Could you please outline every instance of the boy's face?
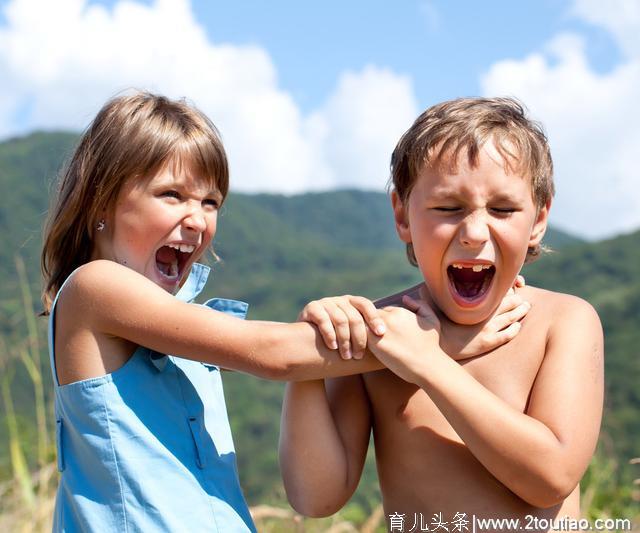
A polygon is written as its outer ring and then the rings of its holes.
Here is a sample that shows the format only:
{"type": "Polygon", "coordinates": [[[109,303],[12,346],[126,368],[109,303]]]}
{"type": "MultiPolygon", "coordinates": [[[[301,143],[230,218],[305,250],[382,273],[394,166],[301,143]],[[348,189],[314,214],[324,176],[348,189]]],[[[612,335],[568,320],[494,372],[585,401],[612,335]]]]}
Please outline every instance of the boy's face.
{"type": "Polygon", "coordinates": [[[402,203],[396,193],[391,193],[398,234],[405,243],[412,243],[417,261],[434,304],[453,321],[463,324],[474,324],[485,320],[491,316],[514,281],[525,260],[528,247],[539,244],[546,228],[549,204],[538,211],[533,201],[530,179],[514,173],[508,174],[502,158],[490,140],[480,152],[476,168],[469,166],[466,152],[462,151],[455,169],[450,171],[445,164],[437,169],[426,167],[422,169],[406,202],[402,203]]]}

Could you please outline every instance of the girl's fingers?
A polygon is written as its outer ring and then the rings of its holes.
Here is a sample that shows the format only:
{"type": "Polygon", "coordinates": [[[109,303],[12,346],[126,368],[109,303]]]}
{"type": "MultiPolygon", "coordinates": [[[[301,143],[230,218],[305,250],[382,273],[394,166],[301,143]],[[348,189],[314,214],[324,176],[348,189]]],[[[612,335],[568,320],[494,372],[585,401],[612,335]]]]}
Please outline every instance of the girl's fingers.
{"type": "Polygon", "coordinates": [[[372,331],[377,335],[383,335],[386,329],[385,323],[381,316],[379,309],[376,308],[373,302],[364,297],[350,296],[348,298],[349,303],[359,311],[368,327],[372,331]]]}
{"type": "Polygon", "coordinates": [[[525,277],[520,274],[516,276],[516,279],[514,285],[515,287],[520,288],[525,287],[525,277]]]}
{"type": "Polygon", "coordinates": [[[408,295],[403,295],[402,300],[403,304],[405,304],[407,308],[415,313],[420,316],[427,318],[432,318],[437,320],[437,316],[433,310],[426,301],[422,300],[417,300],[408,295]]]}
{"type": "Polygon", "coordinates": [[[522,302],[521,304],[509,311],[501,314],[494,317],[490,323],[492,327],[498,331],[502,331],[509,326],[519,322],[519,321],[523,319],[531,308],[531,304],[528,302],[522,302]]]}
{"type": "MultiPolygon", "coordinates": [[[[520,295],[513,292],[508,292],[506,296],[502,300],[497,310],[496,315],[497,316],[512,310],[523,303],[524,299],[520,295]]],[[[512,291],[512,289],[509,290],[512,291]]]]}
{"type": "Polygon", "coordinates": [[[506,328],[496,333],[495,338],[495,345],[491,348],[496,348],[505,344],[514,338],[519,332],[521,328],[521,322],[514,322],[506,328]]]}

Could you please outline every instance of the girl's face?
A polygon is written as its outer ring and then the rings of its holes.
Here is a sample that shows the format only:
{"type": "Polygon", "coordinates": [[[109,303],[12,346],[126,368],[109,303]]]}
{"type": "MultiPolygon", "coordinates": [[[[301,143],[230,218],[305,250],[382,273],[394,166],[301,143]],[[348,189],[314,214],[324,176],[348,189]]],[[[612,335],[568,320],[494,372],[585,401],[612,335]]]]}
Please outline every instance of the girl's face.
{"type": "Polygon", "coordinates": [[[175,293],[190,270],[191,266],[202,254],[210,244],[215,234],[218,208],[222,201],[220,192],[206,180],[195,175],[188,166],[171,161],[153,176],[140,180],[131,179],[123,185],[111,214],[105,218],[105,228],[97,233],[92,259],[106,259],[118,262],[140,273],[171,293],[175,293]]]}

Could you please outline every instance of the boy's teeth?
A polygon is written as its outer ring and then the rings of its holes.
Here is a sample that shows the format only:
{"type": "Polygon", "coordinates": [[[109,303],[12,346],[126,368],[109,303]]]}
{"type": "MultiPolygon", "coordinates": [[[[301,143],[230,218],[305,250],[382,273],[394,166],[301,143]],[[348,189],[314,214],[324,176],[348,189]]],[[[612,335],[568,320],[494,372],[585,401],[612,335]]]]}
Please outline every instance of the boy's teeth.
{"type": "Polygon", "coordinates": [[[475,264],[470,267],[465,267],[464,265],[457,263],[453,263],[451,267],[459,269],[467,268],[471,268],[475,272],[479,272],[483,270],[483,269],[487,269],[491,268],[491,265],[487,264],[475,264]]]}
{"type": "Polygon", "coordinates": [[[169,271],[168,276],[170,277],[174,277],[178,275],[178,267],[177,263],[173,262],[175,263],[171,263],[169,267],[169,271]]]}

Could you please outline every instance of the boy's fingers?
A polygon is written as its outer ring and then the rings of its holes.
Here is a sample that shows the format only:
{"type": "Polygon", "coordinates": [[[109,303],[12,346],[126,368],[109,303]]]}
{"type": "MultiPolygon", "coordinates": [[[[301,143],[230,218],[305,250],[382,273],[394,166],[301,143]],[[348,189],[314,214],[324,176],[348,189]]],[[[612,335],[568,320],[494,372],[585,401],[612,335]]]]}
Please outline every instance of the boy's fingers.
{"type": "Polygon", "coordinates": [[[525,277],[519,274],[516,277],[516,279],[514,285],[519,288],[525,287],[525,277]]]}
{"type": "Polygon", "coordinates": [[[347,301],[343,303],[339,301],[338,305],[348,320],[348,327],[349,337],[345,339],[346,346],[351,348],[351,355],[356,359],[362,359],[367,342],[367,331],[363,315],[351,302],[347,301]]]}
{"type": "Polygon", "coordinates": [[[350,320],[341,307],[334,303],[327,303],[325,306],[330,317],[335,331],[339,353],[343,359],[351,359],[352,355],[350,347],[350,320]]]}
{"type": "Polygon", "coordinates": [[[347,298],[351,304],[360,312],[369,328],[377,335],[383,335],[386,329],[384,322],[379,311],[371,301],[363,297],[351,296],[347,298]]]}
{"type": "Polygon", "coordinates": [[[312,302],[307,305],[300,315],[299,320],[309,322],[315,325],[318,329],[326,345],[329,349],[336,350],[338,347],[335,331],[330,315],[322,305],[316,302],[312,302]]]}

